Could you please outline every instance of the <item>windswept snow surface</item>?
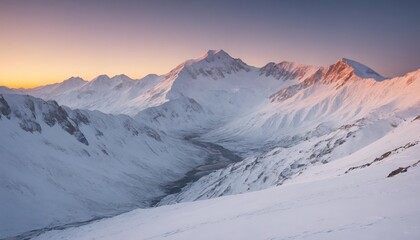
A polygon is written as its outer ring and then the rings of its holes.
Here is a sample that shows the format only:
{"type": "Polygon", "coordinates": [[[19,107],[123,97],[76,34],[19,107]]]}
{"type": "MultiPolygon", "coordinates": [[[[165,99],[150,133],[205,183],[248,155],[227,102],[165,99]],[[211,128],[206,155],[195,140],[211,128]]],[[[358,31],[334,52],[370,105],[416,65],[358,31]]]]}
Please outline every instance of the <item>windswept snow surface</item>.
{"type": "Polygon", "coordinates": [[[59,231],[51,231],[34,239],[40,240],[55,239],[180,239],[251,239],[350,239],[413,239],[420,239],[420,193],[420,144],[398,150],[384,158],[375,162],[369,166],[358,168],[346,173],[349,168],[371,163],[389,149],[394,149],[420,140],[417,133],[420,128],[420,121],[409,122],[407,121],[375,145],[364,149],[352,155],[333,162],[313,167],[284,185],[256,192],[234,195],[208,200],[191,202],[148,209],[139,209],[113,218],[100,221],[85,226],[59,231]],[[411,166],[407,171],[390,177],[387,176],[397,168],[411,166]]]}

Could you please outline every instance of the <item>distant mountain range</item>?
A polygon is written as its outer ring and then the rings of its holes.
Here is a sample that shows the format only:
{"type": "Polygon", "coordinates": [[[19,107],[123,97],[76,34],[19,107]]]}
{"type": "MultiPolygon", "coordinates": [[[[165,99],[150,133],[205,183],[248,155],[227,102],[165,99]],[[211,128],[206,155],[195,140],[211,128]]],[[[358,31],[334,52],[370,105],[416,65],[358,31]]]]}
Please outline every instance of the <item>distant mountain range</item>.
{"type": "MultiPolygon", "coordinates": [[[[0,238],[13,236],[36,229],[48,228],[108,216],[139,208],[200,200],[264,189],[270,187],[308,181],[324,177],[333,181],[343,176],[362,185],[364,180],[355,172],[372,171],[372,175],[360,174],[371,180],[396,169],[398,158],[404,159],[402,166],[414,166],[420,155],[420,69],[395,78],[387,79],[363,64],[344,58],[327,67],[316,67],[291,62],[269,63],[261,68],[253,67],[221,50],[211,50],[198,58],[186,61],[168,73],[160,76],[152,74],[136,81],[122,74],[112,77],[101,75],[90,81],[74,77],[59,83],[28,89],[14,89],[0,87],[0,208],[9,218],[0,221],[0,238]],[[233,162],[207,171],[206,167],[217,164],[216,155],[233,162]],[[203,175],[189,182],[184,177],[198,168],[203,175]],[[393,159],[390,163],[381,159],[393,159]],[[244,160],[238,162],[237,155],[244,160]],[[168,191],[175,188],[180,191],[168,191]]],[[[269,197],[271,193],[262,191],[260,196],[269,197]]],[[[189,205],[183,205],[186,211],[190,210],[189,205]]],[[[248,198],[237,195],[238,200],[248,198]]]]}

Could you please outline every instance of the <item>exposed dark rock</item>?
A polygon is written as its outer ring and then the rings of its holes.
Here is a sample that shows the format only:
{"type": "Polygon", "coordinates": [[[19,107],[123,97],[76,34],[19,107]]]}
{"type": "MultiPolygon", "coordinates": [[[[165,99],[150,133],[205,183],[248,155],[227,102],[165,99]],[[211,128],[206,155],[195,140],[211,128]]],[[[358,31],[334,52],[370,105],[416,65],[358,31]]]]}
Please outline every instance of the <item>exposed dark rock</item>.
{"type": "Polygon", "coordinates": [[[417,161],[417,162],[413,164],[406,167],[399,167],[399,168],[394,170],[387,176],[388,178],[392,177],[401,173],[403,173],[407,172],[408,169],[412,167],[416,167],[420,162],[420,160],[417,161]]]}
{"type": "Polygon", "coordinates": [[[414,141],[416,142],[410,142],[406,144],[403,146],[396,148],[391,151],[385,153],[380,156],[381,157],[375,158],[376,159],[372,162],[377,162],[382,160],[386,158],[392,154],[398,152],[400,150],[402,150],[407,149],[416,145],[420,142],[418,141],[414,141]]]}
{"type": "Polygon", "coordinates": [[[29,98],[26,98],[24,102],[25,106],[31,111],[32,115],[32,117],[36,119],[35,108],[35,106],[33,100],[29,98]]]}
{"type": "Polygon", "coordinates": [[[32,120],[24,119],[23,121],[19,123],[20,127],[24,130],[28,132],[34,133],[32,132],[37,132],[41,133],[41,129],[42,131],[40,124],[32,120]]]}
{"type": "Polygon", "coordinates": [[[65,123],[63,122],[67,121],[68,116],[67,112],[54,101],[49,101],[48,104],[50,104],[49,109],[47,112],[43,113],[44,122],[51,127],[55,125],[56,122],[61,123],[65,123]]]}
{"type": "Polygon", "coordinates": [[[132,133],[133,136],[138,136],[139,134],[139,132],[133,125],[130,121],[126,120],[127,121],[124,121],[123,125],[126,130],[132,133]]]}
{"type": "Polygon", "coordinates": [[[392,177],[401,173],[407,172],[407,169],[410,167],[405,167],[405,168],[403,167],[399,167],[399,168],[393,171],[386,177],[389,177],[387,178],[392,177]]]}
{"type": "Polygon", "coordinates": [[[376,160],[372,161],[374,162],[380,161],[386,158],[392,154],[392,152],[395,151],[395,150],[391,151],[389,151],[381,155],[380,157],[374,159],[376,160]]]}
{"type": "Polygon", "coordinates": [[[78,141],[86,145],[90,145],[89,144],[83,133],[78,129],[78,124],[83,123],[88,123],[89,121],[86,116],[83,115],[80,111],[78,112],[76,111],[75,117],[74,117],[76,121],[74,121],[76,126],[73,125],[69,120],[70,118],[66,111],[54,101],[48,101],[48,111],[44,112],[43,115],[44,122],[51,127],[58,123],[62,128],[64,130],[70,134],[75,136],[78,141]]]}
{"type": "Polygon", "coordinates": [[[148,136],[156,140],[161,142],[162,141],[161,137],[157,131],[153,129],[148,127],[144,127],[143,130],[144,133],[148,136]]]}
{"type": "Polygon", "coordinates": [[[347,174],[347,173],[356,169],[361,169],[367,167],[368,167],[373,163],[365,163],[367,164],[359,165],[360,166],[350,167],[347,171],[346,169],[345,174],[347,174]]]}
{"type": "Polygon", "coordinates": [[[0,114],[1,112],[0,119],[2,114],[3,115],[7,117],[8,118],[10,118],[10,116],[9,116],[11,112],[10,106],[9,106],[7,102],[4,98],[3,95],[0,95],[0,114]]]}
{"type": "Polygon", "coordinates": [[[80,110],[73,110],[74,115],[71,118],[78,127],[81,123],[82,123],[86,125],[88,125],[90,122],[87,116],[83,114],[80,110]]]}
{"type": "Polygon", "coordinates": [[[346,142],[345,141],[345,140],[341,138],[339,139],[337,139],[334,143],[334,147],[341,145],[346,142]]]}
{"type": "Polygon", "coordinates": [[[109,156],[108,152],[104,149],[100,150],[106,155],[109,156]]]}
{"type": "Polygon", "coordinates": [[[59,124],[62,126],[63,130],[64,130],[70,134],[73,135],[75,134],[76,130],[75,126],[74,126],[68,121],[64,121],[59,124]]]}
{"type": "Polygon", "coordinates": [[[344,143],[345,143],[345,138],[340,138],[336,139],[333,143],[334,138],[329,138],[328,140],[322,141],[314,145],[315,148],[319,147],[322,142],[327,142],[326,146],[323,148],[319,149],[315,149],[312,151],[314,151],[309,157],[310,161],[311,159],[315,159],[311,161],[312,164],[317,162],[320,161],[325,164],[326,163],[328,162],[327,158],[322,160],[320,159],[329,154],[336,148],[344,143]]]}
{"type": "Polygon", "coordinates": [[[357,166],[353,167],[350,167],[347,171],[346,169],[345,174],[356,169],[360,169],[371,166],[373,163],[381,161],[385,159],[391,155],[399,152],[414,146],[418,144],[420,141],[416,141],[414,142],[410,142],[406,144],[405,145],[394,149],[390,151],[386,152],[379,157],[375,158],[372,162],[357,166]]]}
{"type": "Polygon", "coordinates": [[[89,145],[89,143],[82,132],[79,130],[77,130],[74,134],[74,135],[78,141],[86,145],[89,145]]]}
{"type": "Polygon", "coordinates": [[[95,128],[95,136],[97,137],[101,137],[105,134],[103,132],[95,128]]]}

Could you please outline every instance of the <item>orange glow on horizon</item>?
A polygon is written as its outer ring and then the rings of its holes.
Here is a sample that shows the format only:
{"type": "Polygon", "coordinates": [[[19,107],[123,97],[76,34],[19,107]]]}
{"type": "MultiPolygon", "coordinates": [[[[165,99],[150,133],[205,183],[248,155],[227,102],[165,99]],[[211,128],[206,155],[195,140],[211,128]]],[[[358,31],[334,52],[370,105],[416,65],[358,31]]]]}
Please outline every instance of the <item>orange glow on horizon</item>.
{"type": "MultiPolygon", "coordinates": [[[[264,8],[259,11],[249,11],[245,8],[239,8],[233,3],[226,2],[226,11],[219,11],[216,4],[177,4],[168,1],[164,4],[154,0],[147,4],[140,1],[130,1],[126,4],[116,1],[9,1],[0,1],[0,86],[16,88],[30,88],[60,82],[73,76],[78,76],[88,81],[103,73],[111,77],[120,74],[124,74],[134,79],[138,79],[148,74],[165,74],[186,60],[196,58],[210,49],[222,49],[235,58],[239,58],[249,65],[260,67],[270,62],[292,61],[303,64],[326,66],[344,57],[356,60],[370,67],[382,75],[389,77],[396,76],[418,68],[418,56],[414,50],[418,45],[415,37],[400,39],[405,34],[394,34],[391,30],[411,29],[386,24],[382,26],[393,28],[379,33],[391,33],[397,38],[391,41],[388,35],[373,34],[372,27],[366,24],[358,24],[354,18],[339,18],[331,17],[332,21],[324,18],[327,14],[320,14],[320,18],[303,18],[284,7],[276,9],[268,5],[255,3],[250,9],[264,8]],[[350,35],[343,31],[335,31],[340,26],[347,23],[347,30],[358,30],[350,35]],[[309,27],[316,21],[321,21],[316,28],[309,27]],[[376,36],[387,41],[372,41],[376,36]],[[250,12],[261,15],[249,17],[250,12]],[[276,14],[265,14],[274,9],[276,14]],[[404,44],[406,39],[410,40],[409,44],[404,44]],[[283,14],[278,14],[279,10],[284,10],[283,14]]],[[[372,14],[371,10],[366,16],[369,20],[372,14]]],[[[395,18],[389,18],[391,23],[395,23],[395,18]]],[[[416,23],[411,21],[400,26],[408,26],[411,22],[416,23]]],[[[297,8],[298,12],[306,8],[297,8]]]]}
{"type": "MultiPolygon", "coordinates": [[[[106,74],[111,77],[120,74],[124,74],[133,79],[138,79],[152,73],[157,74],[163,74],[168,72],[180,63],[176,59],[164,62],[159,59],[155,59],[145,62],[139,55],[137,59],[132,59],[125,61],[118,60],[112,61],[100,61],[88,58],[84,59],[75,57],[69,58],[59,58],[54,61],[47,59],[40,59],[36,60],[37,57],[33,57],[26,55],[26,58],[14,59],[7,61],[0,56],[0,86],[5,86],[11,88],[31,88],[61,82],[73,76],[82,78],[89,81],[93,79],[99,75],[106,74]]],[[[52,53],[45,52],[41,58],[47,58],[52,53]]],[[[129,57],[124,58],[129,59],[129,57]]]]}
{"type": "MultiPolygon", "coordinates": [[[[4,57],[0,56],[0,86],[5,86],[11,88],[32,88],[61,82],[73,76],[82,78],[89,81],[100,75],[105,74],[112,77],[123,73],[133,79],[139,79],[149,74],[156,74],[161,75],[167,73],[184,61],[203,55],[209,49],[191,50],[182,52],[157,53],[159,54],[148,53],[143,56],[135,53],[135,51],[125,51],[125,57],[121,53],[116,53],[122,49],[114,49],[115,58],[105,58],[89,57],[88,50],[84,53],[85,58],[82,57],[82,51],[78,54],[72,53],[65,50],[53,49],[44,49],[42,55],[14,52],[10,52],[8,62],[4,57]],[[60,51],[62,56],[57,56],[60,51]]],[[[250,62],[248,58],[244,58],[227,50],[227,52],[236,58],[240,58],[249,65],[261,66],[267,64],[263,58],[253,57],[254,61],[250,62]],[[254,65],[253,62],[258,62],[259,64],[254,65]]],[[[139,49],[140,53],[145,51],[139,49]]],[[[18,49],[19,45],[14,47],[18,49]]],[[[97,52],[102,51],[98,49],[97,52]]]]}

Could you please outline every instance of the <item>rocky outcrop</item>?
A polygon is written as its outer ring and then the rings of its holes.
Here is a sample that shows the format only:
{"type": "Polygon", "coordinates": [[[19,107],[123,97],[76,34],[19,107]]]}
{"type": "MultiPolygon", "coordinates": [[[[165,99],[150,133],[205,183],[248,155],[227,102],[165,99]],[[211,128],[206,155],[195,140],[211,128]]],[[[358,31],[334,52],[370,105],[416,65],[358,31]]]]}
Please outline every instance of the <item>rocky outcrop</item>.
{"type": "Polygon", "coordinates": [[[22,130],[32,133],[36,132],[41,133],[42,131],[42,125],[46,124],[47,126],[52,127],[58,125],[69,134],[74,136],[78,141],[86,145],[89,145],[89,143],[84,135],[79,128],[79,124],[88,124],[89,122],[88,118],[79,111],[72,111],[72,119],[66,110],[54,101],[46,101],[39,100],[30,96],[24,96],[12,95],[11,100],[16,102],[16,106],[9,104],[4,96],[0,94],[0,116],[5,116],[9,119],[13,118],[17,119],[22,130]],[[20,101],[23,103],[18,107],[20,101]]]}
{"type": "Polygon", "coordinates": [[[0,95],[0,120],[2,115],[8,117],[9,117],[9,116],[11,112],[10,106],[9,106],[7,102],[4,98],[3,95],[0,95]]]}
{"type": "Polygon", "coordinates": [[[346,174],[354,170],[360,169],[368,167],[377,162],[379,162],[387,158],[393,154],[395,154],[417,145],[420,141],[416,141],[414,142],[410,142],[404,145],[387,152],[384,153],[380,156],[374,159],[373,161],[362,165],[351,167],[345,171],[345,175],[346,174]]]}

